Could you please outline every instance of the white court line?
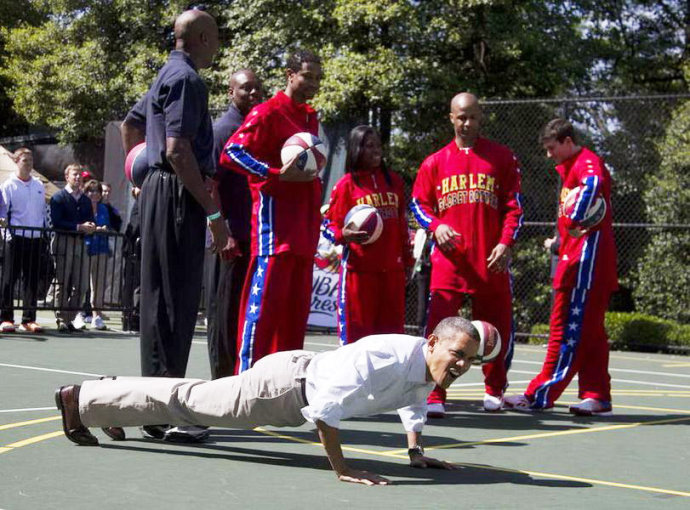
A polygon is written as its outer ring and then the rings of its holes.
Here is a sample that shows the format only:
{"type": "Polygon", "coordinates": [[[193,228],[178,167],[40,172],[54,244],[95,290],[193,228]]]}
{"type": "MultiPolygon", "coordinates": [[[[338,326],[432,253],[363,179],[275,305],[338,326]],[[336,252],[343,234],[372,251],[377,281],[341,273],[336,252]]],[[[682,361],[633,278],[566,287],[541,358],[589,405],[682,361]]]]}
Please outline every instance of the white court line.
{"type": "MultiPolygon", "coordinates": [[[[640,374],[664,376],[673,377],[690,378],[690,374],[684,374],[661,372],[652,371],[636,370],[627,369],[611,368],[609,366],[609,372],[620,372],[640,374]]],[[[536,365],[541,365],[544,363],[540,362],[521,360],[512,360],[513,363],[529,364],[536,365]]]]}
{"type": "Polygon", "coordinates": [[[52,406],[53,407],[42,407],[30,408],[16,409],[12,409],[0,410],[0,413],[21,412],[28,411],[43,411],[48,410],[55,411],[56,407],[52,406]]]}
{"type": "Polygon", "coordinates": [[[75,375],[83,375],[87,376],[100,377],[105,374],[98,374],[81,372],[53,369],[38,367],[19,365],[0,363],[0,367],[17,368],[33,370],[50,372],[70,374],[75,375]]]}

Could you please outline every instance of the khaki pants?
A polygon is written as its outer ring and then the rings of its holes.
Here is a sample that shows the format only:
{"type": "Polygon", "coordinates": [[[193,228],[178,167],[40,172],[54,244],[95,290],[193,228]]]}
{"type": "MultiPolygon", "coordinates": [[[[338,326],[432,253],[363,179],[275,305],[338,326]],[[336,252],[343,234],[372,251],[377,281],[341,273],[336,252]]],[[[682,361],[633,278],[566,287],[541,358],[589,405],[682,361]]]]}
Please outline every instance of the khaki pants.
{"type": "Polygon", "coordinates": [[[56,276],[57,282],[55,293],[56,318],[68,322],[73,320],[84,302],[89,283],[89,267],[83,237],[79,235],[58,235],[53,239],[52,249],[56,262],[56,276]]]}
{"type": "Polygon", "coordinates": [[[299,426],[306,421],[299,410],[307,405],[303,394],[303,382],[307,367],[314,353],[303,351],[286,351],[264,357],[250,369],[236,376],[222,378],[211,381],[158,377],[149,378],[129,377],[84,382],[81,388],[79,400],[79,410],[84,426],[135,426],[160,424],[217,426],[235,428],[251,428],[264,425],[281,426],[299,426]]]}
{"type": "Polygon", "coordinates": [[[89,261],[88,264],[90,269],[91,299],[91,306],[94,311],[100,312],[103,306],[106,288],[106,269],[108,265],[108,260],[111,256],[107,254],[99,254],[88,257],[89,261]]]}

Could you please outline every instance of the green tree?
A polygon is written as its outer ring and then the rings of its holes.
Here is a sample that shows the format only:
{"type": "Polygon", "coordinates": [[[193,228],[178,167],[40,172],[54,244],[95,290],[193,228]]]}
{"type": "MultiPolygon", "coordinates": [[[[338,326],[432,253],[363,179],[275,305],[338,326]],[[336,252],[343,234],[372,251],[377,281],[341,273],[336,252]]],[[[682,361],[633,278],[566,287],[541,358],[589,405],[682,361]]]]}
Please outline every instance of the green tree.
{"type": "MultiPolygon", "coordinates": [[[[635,303],[640,311],[666,318],[678,320],[685,323],[690,322],[690,222],[690,102],[687,101],[676,110],[666,131],[664,141],[660,144],[661,162],[660,171],[649,179],[649,186],[644,196],[650,220],[661,227],[652,235],[638,266],[638,284],[634,292],[635,303]],[[680,228],[664,228],[663,225],[684,225],[680,228]]],[[[685,69],[690,79],[690,64],[685,69]]]]}

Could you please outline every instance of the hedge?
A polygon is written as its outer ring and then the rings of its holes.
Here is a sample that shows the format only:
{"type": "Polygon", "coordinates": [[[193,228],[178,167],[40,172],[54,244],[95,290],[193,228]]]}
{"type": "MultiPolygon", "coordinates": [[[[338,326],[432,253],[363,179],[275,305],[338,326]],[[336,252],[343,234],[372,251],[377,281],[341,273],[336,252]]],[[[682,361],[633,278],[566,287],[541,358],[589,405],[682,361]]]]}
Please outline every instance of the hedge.
{"type": "MultiPolygon", "coordinates": [[[[654,351],[663,350],[685,352],[690,353],[690,325],[677,323],[678,322],[640,313],[614,312],[607,312],[605,320],[605,325],[612,348],[620,350],[631,350],[654,351]]],[[[531,328],[530,335],[548,334],[550,327],[546,324],[536,324],[531,328]]],[[[527,342],[531,344],[544,344],[546,339],[535,336],[530,336],[527,342]]]]}

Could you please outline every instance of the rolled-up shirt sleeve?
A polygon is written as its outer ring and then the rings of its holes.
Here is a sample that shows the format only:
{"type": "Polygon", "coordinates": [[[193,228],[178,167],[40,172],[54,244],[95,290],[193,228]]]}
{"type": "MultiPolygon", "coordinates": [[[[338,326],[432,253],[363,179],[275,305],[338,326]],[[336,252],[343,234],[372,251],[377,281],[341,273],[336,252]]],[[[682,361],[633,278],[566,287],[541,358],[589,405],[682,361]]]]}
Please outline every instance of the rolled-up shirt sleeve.
{"type": "Polygon", "coordinates": [[[427,407],[426,402],[417,405],[413,405],[398,409],[397,411],[405,430],[409,432],[420,432],[422,431],[426,421],[427,407]]]}

